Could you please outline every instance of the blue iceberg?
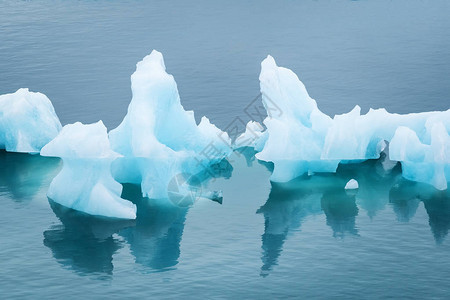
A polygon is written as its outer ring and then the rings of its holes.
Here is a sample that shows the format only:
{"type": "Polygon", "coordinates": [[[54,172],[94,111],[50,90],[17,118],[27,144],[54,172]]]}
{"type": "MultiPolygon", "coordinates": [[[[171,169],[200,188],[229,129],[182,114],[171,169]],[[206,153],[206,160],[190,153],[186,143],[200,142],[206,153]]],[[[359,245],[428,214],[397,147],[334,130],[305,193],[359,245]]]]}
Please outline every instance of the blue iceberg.
{"type": "Polygon", "coordinates": [[[427,132],[426,136],[430,138],[429,143],[421,141],[416,132],[407,127],[399,127],[396,131],[394,136],[389,146],[390,152],[390,158],[401,162],[402,166],[402,173],[405,178],[414,181],[429,183],[440,190],[444,190],[448,188],[448,183],[450,180],[450,138],[448,132],[443,122],[428,122],[429,126],[426,126],[427,132]]]}
{"type": "Polygon", "coordinates": [[[310,97],[304,85],[291,70],[277,66],[273,58],[269,56],[261,63],[260,85],[263,104],[269,116],[263,121],[267,129],[261,136],[264,145],[256,157],[264,161],[273,162],[274,168],[271,180],[275,182],[287,182],[305,173],[310,174],[317,172],[335,172],[339,163],[357,162],[369,159],[378,159],[382,151],[389,152],[389,159],[402,162],[404,178],[427,183],[439,189],[446,189],[450,176],[450,144],[448,136],[450,129],[450,111],[415,113],[402,115],[389,113],[384,109],[371,109],[366,115],[361,115],[359,105],[347,114],[336,115],[333,119],[320,111],[315,100],[310,97]]]}
{"type": "Polygon", "coordinates": [[[27,89],[21,89],[11,94],[0,95],[0,148],[10,152],[39,153],[42,147],[54,138],[58,133],[62,127],[51,102],[44,94],[31,92],[27,89]]]}
{"type": "Polygon", "coordinates": [[[101,121],[96,123],[85,125],[78,122],[64,126],[59,135],[40,150],[42,156],[48,156],[61,157],[63,161],[63,168],[51,183],[47,195],[50,199],[62,205],[88,214],[125,219],[136,219],[136,206],[131,202],[121,198],[122,185],[114,180],[111,174],[111,162],[120,155],[111,150],[106,128],[101,121]]]}
{"type": "MultiPolygon", "coordinates": [[[[392,114],[383,109],[372,109],[362,116],[359,105],[348,113],[331,117],[320,111],[315,100],[310,97],[304,85],[291,70],[277,66],[275,61],[270,55],[261,63],[260,85],[263,103],[268,115],[262,124],[252,121],[247,124],[246,129],[233,143],[226,132],[219,129],[204,116],[197,125],[193,111],[186,111],[181,104],[176,82],[171,74],[167,73],[162,54],[154,50],[139,63],[131,77],[132,98],[126,115],[120,125],[108,133],[102,122],[85,125],[78,122],[62,127],[50,101],[45,95],[22,89],[13,94],[0,96],[0,148],[9,151],[34,153],[63,158],[63,168],[49,186],[48,197],[61,205],[93,215],[127,219],[136,219],[136,206],[131,202],[121,198],[123,184],[140,185],[142,197],[156,199],[168,199],[175,194],[179,198],[191,192],[193,182],[199,196],[221,202],[222,192],[203,192],[197,189],[208,179],[230,174],[232,167],[225,159],[236,149],[255,148],[249,156],[274,164],[271,180],[275,182],[287,182],[306,173],[310,175],[319,172],[336,172],[338,165],[383,157],[381,165],[386,174],[400,161],[402,166],[402,175],[410,180],[428,183],[440,190],[447,189],[450,178],[450,111],[409,114],[392,114]]],[[[348,190],[358,188],[358,182],[350,180],[347,185],[348,190]]],[[[171,199],[173,204],[180,205],[179,201],[171,199]]]]}
{"type": "Polygon", "coordinates": [[[131,77],[132,99],[129,105],[127,114],[120,125],[109,133],[112,150],[124,156],[114,162],[112,170],[114,178],[119,182],[126,183],[140,184],[143,196],[151,198],[168,198],[167,188],[170,181],[177,175],[186,173],[194,175],[202,172],[225,158],[232,152],[231,141],[227,133],[223,132],[211,123],[207,118],[203,117],[198,125],[195,120],[193,111],[185,111],[181,104],[176,83],[172,75],[167,74],[162,54],[154,49],[151,54],[138,63],[135,73],[131,77]]]}

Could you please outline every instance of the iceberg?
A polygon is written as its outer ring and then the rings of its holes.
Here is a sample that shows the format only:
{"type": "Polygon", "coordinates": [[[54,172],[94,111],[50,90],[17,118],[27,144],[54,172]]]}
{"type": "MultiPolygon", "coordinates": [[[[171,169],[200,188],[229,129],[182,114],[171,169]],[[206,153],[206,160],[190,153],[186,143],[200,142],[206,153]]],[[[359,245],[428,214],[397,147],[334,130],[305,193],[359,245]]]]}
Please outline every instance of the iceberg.
{"type": "Polygon", "coordinates": [[[431,140],[429,144],[423,143],[414,131],[407,127],[399,127],[396,131],[394,136],[389,146],[390,152],[390,158],[401,162],[402,166],[402,173],[405,178],[414,181],[429,183],[438,189],[443,190],[447,189],[450,178],[450,138],[447,130],[442,122],[438,122],[427,128],[431,131],[429,132],[431,140]]]}
{"type": "Polygon", "coordinates": [[[203,117],[198,125],[195,120],[193,111],[185,111],[181,104],[176,83],[172,75],[167,74],[162,54],[154,49],[152,53],[137,63],[136,71],[131,76],[132,99],[126,115],[120,125],[109,133],[112,150],[124,156],[113,162],[112,172],[115,179],[121,183],[141,184],[142,196],[152,198],[168,198],[167,188],[170,181],[178,175],[187,173],[193,175],[201,172],[225,158],[232,152],[231,141],[227,133],[223,132],[210,122],[207,117],[203,117]]]}
{"type": "Polygon", "coordinates": [[[39,153],[42,147],[54,138],[58,133],[62,127],[51,102],[44,94],[31,92],[27,89],[22,88],[11,94],[0,95],[0,148],[10,152],[39,153]]]}
{"type": "Polygon", "coordinates": [[[329,159],[352,160],[379,159],[381,153],[392,139],[398,127],[406,127],[417,133],[420,138],[429,143],[430,141],[430,133],[425,128],[437,122],[444,122],[450,131],[450,110],[443,112],[434,112],[414,113],[402,115],[400,114],[389,113],[384,109],[370,109],[368,113],[364,115],[360,115],[360,107],[356,106],[352,111],[346,114],[334,116],[332,125],[327,134],[324,147],[322,154],[322,158],[329,159]]]}
{"type": "Polygon", "coordinates": [[[267,129],[260,135],[264,137],[262,150],[256,154],[257,159],[274,163],[274,170],[270,180],[277,182],[287,182],[305,173],[310,174],[317,172],[335,172],[339,163],[359,162],[369,159],[378,159],[383,151],[389,154],[389,160],[401,161],[404,178],[431,184],[438,189],[446,189],[450,177],[448,171],[450,167],[448,134],[450,130],[450,110],[442,112],[431,112],[404,114],[392,114],[383,109],[370,109],[367,114],[361,116],[361,110],[358,105],[349,113],[337,115],[332,118],[320,111],[315,100],[310,97],[304,85],[291,70],[277,66],[273,58],[269,56],[261,63],[260,85],[263,104],[269,116],[263,122],[267,129]],[[270,103],[275,103],[282,113],[272,116],[270,112],[270,103]]]}
{"type": "Polygon", "coordinates": [[[111,174],[111,162],[120,155],[111,150],[106,128],[100,120],[96,123],[85,125],[79,122],[64,126],[58,136],[42,148],[41,156],[61,157],[63,161],[63,167],[59,174],[53,179],[48,190],[47,195],[50,199],[64,206],[92,215],[126,219],[136,219],[136,206],[131,202],[121,198],[122,185],[114,180],[111,174]]]}
{"type": "Polygon", "coordinates": [[[270,179],[275,182],[287,182],[305,173],[318,172],[336,172],[339,160],[322,159],[321,154],[324,147],[327,132],[332,124],[332,119],[318,109],[316,101],[310,97],[304,85],[291,70],[277,66],[273,58],[269,55],[261,64],[260,84],[263,104],[269,116],[263,122],[266,127],[267,137],[262,151],[255,155],[260,160],[274,162],[274,170],[270,179]],[[281,113],[275,114],[270,114],[270,103],[276,103],[281,113]]]}

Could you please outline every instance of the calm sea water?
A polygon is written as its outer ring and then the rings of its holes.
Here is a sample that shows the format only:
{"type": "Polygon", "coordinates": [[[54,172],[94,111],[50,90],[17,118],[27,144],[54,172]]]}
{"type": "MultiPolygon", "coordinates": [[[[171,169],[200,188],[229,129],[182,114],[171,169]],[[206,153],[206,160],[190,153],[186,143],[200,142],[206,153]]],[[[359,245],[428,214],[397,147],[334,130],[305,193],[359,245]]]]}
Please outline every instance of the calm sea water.
{"type": "MultiPolygon", "coordinates": [[[[207,189],[224,191],[223,204],[201,199],[189,208],[177,208],[139,197],[138,187],[125,186],[123,196],[138,204],[138,220],[118,221],[90,217],[64,208],[46,199],[46,189],[60,167],[60,160],[0,151],[0,298],[160,297],[177,298],[269,298],[286,296],[309,298],[448,298],[450,265],[450,192],[439,192],[428,186],[401,179],[399,167],[385,173],[380,161],[370,161],[363,164],[340,166],[337,174],[315,176],[277,185],[269,183],[270,167],[236,154],[232,161],[232,176],[210,182],[207,189]],[[343,188],[349,178],[356,178],[361,185],[357,193],[345,192],[343,188]]],[[[22,86],[45,93],[52,100],[62,123],[103,121],[111,129],[118,125],[125,114],[130,98],[130,77],[137,61],[156,48],[164,54],[168,71],[176,78],[184,108],[195,110],[197,119],[204,115],[224,129],[235,116],[248,121],[244,109],[260,91],[258,77],[261,60],[270,53],[281,66],[289,67],[298,74],[323,111],[331,115],[348,111],[357,103],[364,109],[382,107],[401,113],[448,109],[450,105],[450,2],[445,0],[427,1],[249,1],[245,2],[119,1],[0,1],[0,94],[13,92],[22,86]]]]}

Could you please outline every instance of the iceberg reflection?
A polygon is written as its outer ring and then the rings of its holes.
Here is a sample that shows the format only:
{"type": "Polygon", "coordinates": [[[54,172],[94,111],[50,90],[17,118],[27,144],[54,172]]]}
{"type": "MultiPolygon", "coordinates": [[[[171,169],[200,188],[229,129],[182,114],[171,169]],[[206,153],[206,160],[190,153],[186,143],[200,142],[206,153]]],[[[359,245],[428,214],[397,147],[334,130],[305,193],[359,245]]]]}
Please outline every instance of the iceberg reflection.
{"type": "MultiPolygon", "coordinates": [[[[356,221],[360,209],[365,210],[369,218],[374,218],[378,211],[384,210],[387,204],[391,203],[399,221],[408,221],[413,216],[420,200],[411,200],[408,195],[406,203],[402,197],[411,193],[411,188],[399,189],[410,182],[401,177],[401,167],[397,164],[391,164],[384,155],[380,160],[371,160],[361,163],[346,163],[340,164],[336,174],[317,174],[313,176],[302,176],[286,183],[271,183],[271,191],[266,202],[257,212],[264,215],[264,233],[261,237],[262,245],[262,259],[261,276],[267,276],[269,272],[277,263],[287,239],[293,232],[298,231],[308,216],[325,213],[326,223],[331,229],[335,238],[344,238],[348,235],[359,236],[356,221]],[[359,183],[359,189],[355,191],[344,190],[345,183],[352,178],[356,179],[359,183]]],[[[433,232],[447,232],[450,227],[450,200],[438,202],[431,200],[436,198],[429,193],[424,193],[427,189],[423,187],[418,188],[423,195],[420,199],[426,202],[425,206],[430,216],[430,222],[433,232]],[[448,203],[448,214],[443,213],[444,209],[440,208],[433,210],[426,207],[439,204],[443,206],[442,202],[448,203]],[[440,216],[432,216],[433,211],[440,216]]],[[[426,185],[429,191],[437,192],[433,187],[426,185]]]]}
{"type": "Polygon", "coordinates": [[[112,235],[125,227],[134,225],[134,221],[126,220],[117,220],[91,216],[65,207],[58,204],[51,200],[49,200],[51,208],[63,224],[54,225],[48,230],[44,231],[44,245],[51,249],[54,257],[61,265],[73,270],[81,275],[95,274],[100,279],[109,279],[113,272],[113,256],[119,249],[123,247],[123,242],[112,235]]]}
{"type": "Polygon", "coordinates": [[[414,216],[419,206],[420,201],[420,197],[418,197],[417,191],[414,189],[415,185],[413,182],[405,181],[400,181],[397,185],[391,188],[389,192],[389,201],[396,215],[399,222],[409,222],[414,216]]]}
{"type": "Polygon", "coordinates": [[[355,219],[359,212],[356,202],[355,195],[342,190],[326,191],[321,200],[321,206],[326,216],[326,224],[332,228],[334,237],[344,237],[346,233],[354,235],[358,234],[355,224],[355,219]]]}
{"type": "Polygon", "coordinates": [[[265,219],[264,232],[261,238],[263,255],[262,258],[263,265],[261,268],[261,276],[267,276],[272,267],[277,264],[278,258],[281,254],[284,243],[288,236],[294,231],[299,229],[302,223],[307,216],[321,213],[320,198],[320,194],[311,195],[301,190],[297,190],[285,184],[281,185],[276,183],[272,183],[272,188],[268,200],[256,213],[263,214],[265,219]]]}
{"type": "Polygon", "coordinates": [[[154,199],[150,200],[141,196],[140,186],[125,184],[122,197],[132,201],[136,204],[138,208],[136,226],[121,230],[119,234],[129,243],[131,252],[135,258],[135,262],[156,271],[165,271],[171,269],[178,264],[178,259],[180,255],[180,244],[182,237],[186,217],[189,207],[179,207],[171,204],[164,200],[160,201],[154,199]]]}
{"type": "Polygon", "coordinates": [[[437,244],[441,244],[447,235],[450,228],[450,198],[448,194],[441,192],[433,197],[423,200],[425,208],[427,211],[429,218],[429,224],[434,237],[437,244]]]}
{"type": "MultiPolygon", "coordinates": [[[[137,217],[135,226],[121,230],[119,234],[129,243],[131,252],[135,258],[135,262],[151,270],[157,272],[171,270],[177,265],[180,254],[180,245],[184,229],[187,212],[196,199],[192,199],[192,203],[188,205],[179,205],[180,203],[163,199],[151,199],[142,196],[141,187],[135,184],[123,184],[122,198],[129,200],[137,205],[137,217]]],[[[203,191],[202,187],[207,188],[209,182],[217,178],[230,178],[233,170],[233,168],[227,160],[223,160],[195,175],[198,184],[196,197],[207,198],[210,200],[222,203],[221,193],[203,191]]],[[[169,184],[168,189],[172,188],[169,184]]]]}
{"type": "Polygon", "coordinates": [[[390,201],[394,206],[394,211],[401,211],[396,215],[405,218],[403,219],[409,220],[415,213],[419,205],[420,201],[422,201],[429,218],[429,223],[431,231],[437,244],[441,244],[447,235],[450,228],[450,193],[448,190],[444,191],[440,191],[433,188],[432,186],[425,184],[403,180],[395,187],[390,192],[390,201]]]}
{"type": "MultiPolygon", "coordinates": [[[[186,216],[190,206],[178,206],[167,199],[150,199],[142,196],[140,185],[130,184],[123,184],[121,198],[132,201],[137,207],[137,220],[124,220],[93,216],[67,208],[49,199],[50,207],[63,224],[55,225],[44,232],[44,245],[52,250],[54,258],[65,267],[72,269],[81,275],[93,274],[98,275],[100,279],[109,279],[113,272],[113,255],[127,243],[129,244],[131,253],[135,258],[135,262],[153,271],[164,271],[172,269],[177,265],[180,254],[180,243],[182,238],[186,216]]],[[[206,186],[209,181],[221,177],[230,178],[233,167],[224,159],[213,168],[196,175],[199,179],[201,184],[206,186]]],[[[198,197],[206,198],[221,203],[221,193],[203,192],[198,197]]]]}
{"type": "Polygon", "coordinates": [[[60,168],[60,158],[48,158],[37,155],[33,155],[20,153],[13,153],[0,150],[0,193],[7,193],[16,201],[20,202],[29,201],[43,187],[47,187],[60,168]]]}
{"type": "Polygon", "coordinates": [[[362,163],[354,164],[340,164],[338,168],[336,176],[343,179],[354,178],[359,182],[359,188],[357,192],[356,204],[367,213],[367,214],[371,219],[375,217],[378,211],[382,211],[389,202],[389,197],[390,189],[398,182],[402,180],[401,173],[401,166],[395,162],[389,161],[385,152],[383,152],[380,159],[376,160],[369,160],[362,163]]]}

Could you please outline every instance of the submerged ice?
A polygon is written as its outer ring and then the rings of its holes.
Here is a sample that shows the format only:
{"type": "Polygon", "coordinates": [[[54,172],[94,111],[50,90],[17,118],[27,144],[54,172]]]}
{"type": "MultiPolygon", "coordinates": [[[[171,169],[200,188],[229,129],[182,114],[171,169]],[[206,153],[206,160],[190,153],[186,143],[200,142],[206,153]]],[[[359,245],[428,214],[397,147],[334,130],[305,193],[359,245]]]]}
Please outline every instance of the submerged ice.
{"type": "Polygon", "coordinates": [[[385,109],[371,109],[366,115],[361,115],[359,105],[350,112],[342,115],[336,115],[333,119],[319,110],[316,101],[310,97],[304,85],[291,70],[277,66],[274,59],[270,55],[261,64],[260,84],[263,102],[268,114],[263,124],[267,127],[264,138],[264,148],[255,156],[261,160],[274,162],[274,169],[271,180],[277,182],[286,182],[305,173],[311,174],[317,172],[335,172],[338,164],[379,158],[382,151],[389,150],[390,159],[402,162],[404,178],[431,184],[438,189],[446,189],[450,176],[450,144],[448,136],[450,129],[450,110],[443,112],[431,112],[401,115],[388,113],[385,109]],[[280,112],[279,114],[271,114],[271,106],[276,105],[280,112]]]}
{"type": "Polygon", "coordinates": [[[44,94],[31,92],[27,89],[21,89],[11,94],[0,95],[0,148],[10,152],[39,153],[42,147],[54,138],[61,129],[61,124],[56,114],[51,102],[44,94]]]}

